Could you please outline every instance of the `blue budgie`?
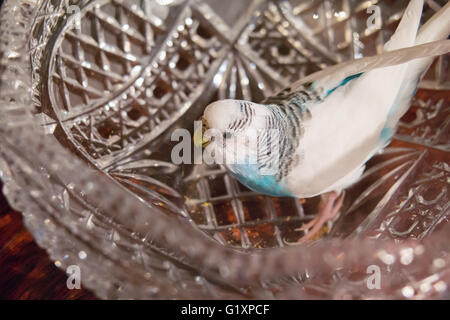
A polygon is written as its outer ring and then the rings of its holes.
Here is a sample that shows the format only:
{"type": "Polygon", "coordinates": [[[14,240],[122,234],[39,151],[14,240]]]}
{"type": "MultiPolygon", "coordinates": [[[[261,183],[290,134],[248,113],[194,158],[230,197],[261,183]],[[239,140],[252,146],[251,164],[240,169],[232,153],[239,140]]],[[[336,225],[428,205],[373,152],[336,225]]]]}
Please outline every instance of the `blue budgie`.
{"type": "Polygon", "coordinates": [[[202,120],[206,129],[213,129],[220,134],[218,138],[214,134],[208,146],[215,157],[223,156],[225,166],[234,177],[251,189],[266,195],[305,198],[322,195],[321,208],[315,219],[299,228],[306,233],[298,242],[304,242],[318,232],[325,222],[334,219],[342,204],[345,189],[361,177],[367,161],[387,145],[395,131],[398,121],[407,110],[420,80],[436,56],[450,51],[449,40],[445,40],[450,32],[450,3],[448,3],[418,30],[423,7],[423,0],[411,0],[396,31],[384,47],[384,52],[378,56],[360,59],[340,65],[334,66],[307,77],[260,104],[239,100],[223,100],[212,103],[205,109],[202,120]]]}

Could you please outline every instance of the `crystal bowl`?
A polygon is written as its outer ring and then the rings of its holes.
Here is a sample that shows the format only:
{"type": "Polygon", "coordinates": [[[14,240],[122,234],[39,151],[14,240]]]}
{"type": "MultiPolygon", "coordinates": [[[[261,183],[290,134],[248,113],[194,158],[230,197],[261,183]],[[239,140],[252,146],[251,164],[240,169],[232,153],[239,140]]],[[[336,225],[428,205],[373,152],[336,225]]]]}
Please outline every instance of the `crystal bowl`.
{"type": "MultiPolygon", "coordinates": [[[[338,218],[324,227],[314,240],[302,246],[295,243],[303,234],[295,229],[315,216],[319,199],[272,198],[255,193],[238,183],[220,166],[173,164],[170,155],[175,142],[171,135],[175,128],[193,129],[193,121],[199,118],[205,106],[215,99],[234,98],[260,101],[300,78],[339,62],[379,53],[399,21],[408,1],[294,1],[282,1],[112,0],[6,0],[0,12],[0,167],[6,198],[23,215],[27,228],[59,268],[80,267],[82,284],[101,298],[166,299],[303,299],[448,298],[450,277],[449,208],[450,155],[449,56],[441,56],[434,61],[389,147],[371,159],[361,180],[347,190],[344,205],[338,218]]],[[[447,1],[427,1],[423,15],[424,22],[447,1]]]]}

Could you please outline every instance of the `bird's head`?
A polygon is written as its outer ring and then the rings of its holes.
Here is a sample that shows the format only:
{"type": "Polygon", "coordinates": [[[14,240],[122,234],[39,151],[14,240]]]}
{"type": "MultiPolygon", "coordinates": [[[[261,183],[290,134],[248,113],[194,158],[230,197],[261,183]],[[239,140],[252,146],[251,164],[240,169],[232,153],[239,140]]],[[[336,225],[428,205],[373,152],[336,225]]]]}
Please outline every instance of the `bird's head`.
{"type": "Polygon", "coordinates": [[[225,165],[231,174],[249,188],[262,193],[272,195],[286,195],[286,191],[283,188],[275,179],[275,173],[267,174],[259,170],[263,164],[257,162],[261,155],[267,152],[267,148],[257,151],[261,146],[258,141],[267,141],[262,137],[267,137],[267,132],[268,118],[273,115],[270,106],[239,100],[222,100],[209,104],[205,110],[202,118],[203,126],[203,140],[193,138],[197,145],[203,145],[207,154],[213,154],[214,162],[225,165]]]}
{"type": "Polygon", "coordinates": [[[213,129],[218,131],[223,134],[226,134],[229,138],[238,135],[242,135],[248,133],[248,129],[253,131],[265,128],[265,124],[266,116],[270,115],[270,111],[268,110],[266,105],[257,104],[249,101],[227,99],[214,102],[207,106],[204,112],[202,119],[206,129],[213,129]]]}
{"type": "MultiPolygon", "coordinates": [[[[256,141],[259,130],[264,130],[266,123],[266,116],[270,114],[266,106],[246,101],[228,99],[214,102],[207,106],[202,117],[203,131],[202,140],[197,140],[197,145],[201,144],[204,146],[211,142],[222,149],[223,154],[235,153],[240,150],[250,147],[252,143],[256,141]]],[[[251,153],[256,150],[250,150],[251,153]]]]}
{"type": "Polygon", "coordinates": [[[207,128],[215,129],[223,133],[228,133],[232,135],[238,132],[242,132],[251,126],[257,111],[255,110],[256,104],[247,101],[227,99],[214,102],[208,105],[205,110],[203,115],[203,119],[207,128]]]}
{"type": "Polygon", "coordinates": [[[207,106],[202,117],[202,140],[194,139],[197,145],[201,144],[205,147],[211,144],[210,149],[214,147],[216,155],[218,153],[223,156],[232,152],[239,143],[236,139],[246,137],[248,129],[253,130],[253,122],[255,114],[255,108],[253,103],[245,101],[227,99],[214,102],[207,106]]]}

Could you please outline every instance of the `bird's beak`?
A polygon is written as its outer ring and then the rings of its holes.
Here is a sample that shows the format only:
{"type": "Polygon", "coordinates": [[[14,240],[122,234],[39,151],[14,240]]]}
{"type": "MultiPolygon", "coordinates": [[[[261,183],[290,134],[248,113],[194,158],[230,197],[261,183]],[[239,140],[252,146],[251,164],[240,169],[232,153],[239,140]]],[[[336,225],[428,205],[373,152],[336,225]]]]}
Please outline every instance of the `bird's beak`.
{"type": "Polygon", "coordinates": [[[205,148],[211,141],[208,139],[205,140],[204,135],[204,134],[207,129],[207,127],[205,119],[202,117],[201,119],[202,123],[202,127],[196,130],[194,133],[193,141],[195,146],[205,148]]]}

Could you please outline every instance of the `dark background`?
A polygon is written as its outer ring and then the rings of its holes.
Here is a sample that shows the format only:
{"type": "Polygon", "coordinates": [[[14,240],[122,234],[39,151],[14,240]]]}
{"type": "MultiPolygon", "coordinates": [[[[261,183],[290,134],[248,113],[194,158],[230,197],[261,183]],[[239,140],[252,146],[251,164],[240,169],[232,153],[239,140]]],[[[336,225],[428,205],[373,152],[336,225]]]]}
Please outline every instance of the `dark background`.
{"type": "MultiPolygon", "coordinates": [[[[23,225],[21,213],[15,211],[10,207],[2,192],[0,195],[0,299],[95,299],[95,296],[85,289],[77,290],[69,290],[66,285],[67,278],[64,272],[56,267],[47,255],[46,251],[37,246],[31,235],[23,225]]],[[[0,181],[0,188],[4,187],[0,181]]]]}

